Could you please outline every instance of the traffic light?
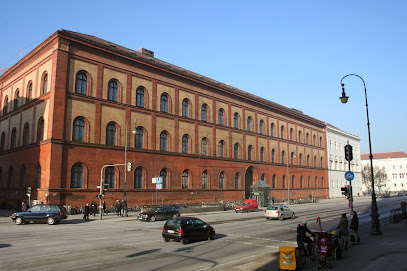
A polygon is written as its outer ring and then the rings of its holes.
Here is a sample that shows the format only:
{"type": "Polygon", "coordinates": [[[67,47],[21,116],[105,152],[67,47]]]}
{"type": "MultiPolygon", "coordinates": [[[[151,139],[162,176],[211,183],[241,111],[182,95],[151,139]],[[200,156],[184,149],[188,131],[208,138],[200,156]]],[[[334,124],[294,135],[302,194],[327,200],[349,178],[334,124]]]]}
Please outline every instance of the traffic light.
{"type": "Polygon", "coordinates": [[[102,189],[102,191],[101,196],[105,196],[106,189],[102,189]]]}
{"type": "Polygon", "coordinates": [[[127,165],[127,170],[129,173],[132,169],[132,162],[128,162],[127,165]]]}
{"type": "Polygon", "coordinates": [[[100,199],[101,198],[101,194],[97,194],[96,197],[100,199]]]}
{"type": "Polygon", "coordinates": [[[346,197],[348,192],[348,188],[346,185],[345,187],[341,187],[342,195],[344,195],[346,197]]]}
{"type": "Polygon", "coordinates": [[[349,162],[353,160],[353,155],[352,146],[348,144],[344,147],[345,155],[345,160],[347,160],[349,162]]]}

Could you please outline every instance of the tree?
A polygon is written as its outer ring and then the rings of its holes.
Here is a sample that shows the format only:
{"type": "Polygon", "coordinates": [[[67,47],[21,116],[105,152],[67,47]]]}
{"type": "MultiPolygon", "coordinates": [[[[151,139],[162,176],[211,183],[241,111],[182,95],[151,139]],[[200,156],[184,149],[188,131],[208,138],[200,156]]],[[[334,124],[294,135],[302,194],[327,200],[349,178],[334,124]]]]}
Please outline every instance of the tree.
{"type": "MultiPolygon", "coordinates": [[[[379,168],[378,166],[374,166],[374,176],[375,186],[380,188],[383,186],[385,186],[388,181],[387,177],[387,173],[385,169],[385,167],[379,168]]],[[[361,172],[362,176],[362,184],[366,187],[369,194],[371,193],[371,169],[370,165],[364,165],[362,168],[361,172]]]]}

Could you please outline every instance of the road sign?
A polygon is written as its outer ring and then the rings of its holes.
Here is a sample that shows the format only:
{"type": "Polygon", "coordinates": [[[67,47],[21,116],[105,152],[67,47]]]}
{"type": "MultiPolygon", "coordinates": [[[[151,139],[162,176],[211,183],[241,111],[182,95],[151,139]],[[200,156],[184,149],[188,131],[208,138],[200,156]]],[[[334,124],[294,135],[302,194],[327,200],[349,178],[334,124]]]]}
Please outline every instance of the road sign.
{"type": "Polygon", "coordinates": [[[352,201],[349,201],[349,208],[352,208],[352,201]]]}
{"type": "Polygon", "coordinates": [[[157,183],[157,178],[152,178],[152,182],[153,184],[157,183]]]}
{"type": "Polygon", "coordinates": [[[159,184],[163,183],[162,182],[162,178],[161,177],[157,177],[156,179],[156,183],[159,184]]]}
{"type": "Polygon", "coordinates": [[[101,187],[102,186],[98,186],[96,187],[100,189],[101,187]]]}
{"type": "Polygon", "coordinates": [[[158,190],[162,189],[162,184],[160,183],[156,183],[156,189],[158,190]]]}
{"type": "Polygon", "coordinates": [[[352,181],[354,178],[354,173],[351,171],[347,171],[345,174],[345,179],[348,181],[352,181]]]}

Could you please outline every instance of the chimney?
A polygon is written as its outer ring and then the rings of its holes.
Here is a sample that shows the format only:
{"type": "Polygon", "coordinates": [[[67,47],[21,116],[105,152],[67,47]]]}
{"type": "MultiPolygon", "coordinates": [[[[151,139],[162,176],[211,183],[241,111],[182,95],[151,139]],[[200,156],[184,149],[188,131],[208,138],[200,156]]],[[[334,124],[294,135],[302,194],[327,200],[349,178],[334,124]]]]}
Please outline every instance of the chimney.
{"type": "Polygon", "coordinates": [[[154,57],[154,52],[150,50],[143,48],[139,48],[139,52],[147,56],[155,58],[154,57]]]}

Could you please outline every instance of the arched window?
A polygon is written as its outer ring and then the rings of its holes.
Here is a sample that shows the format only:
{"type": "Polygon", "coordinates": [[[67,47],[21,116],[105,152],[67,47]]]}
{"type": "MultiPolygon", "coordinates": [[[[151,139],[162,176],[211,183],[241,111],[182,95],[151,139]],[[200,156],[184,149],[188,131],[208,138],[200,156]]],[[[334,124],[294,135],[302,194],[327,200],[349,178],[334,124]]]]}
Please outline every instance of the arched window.
{"type": "Polygon", "coordinates": [[[136,106],[140,107],[144,107],[144,88],[142,87],[138,87],[136,93],[136,106]]]}
{"type": "Polygon", "coordinates": [[[27,122],[24,126],[23,131],[23,145],[28,145],[29,143],[29,125],[27,122]]]}
{"type": "Polygon", "coordinates": [[[319,140],[319,147],[322,147],[322,137],[320,137],[319,140]]]}
{"type": "Polygon", "coordinates": [[[219,125],[223,125],[224,123],[224,113],[223,109],[220,109],[218,115],[218,121],[219,125]]]}
{"type": "Polygon", "coordinates": [[[207,189],[208,187],[208,174],[206,170],[205,169],[202,173],[202,189],[207,189]]]}
{"type": "Polygon", "coordinates": [[[295,188],[295,177],[296,176],[292,175],[292,181],[291,188],[295,188]]]}
{"type": "Polygon", "coordinates": [[[313,135],[313,145],[316,146],[316,137],[317,136],[313,135]]]}
{"type": "Polygon", "coordinates": [[[303,188],[303,176],[301,176],[300,179],[300,188],[303,188]]]}
{"type": "Polygon", "coordinates": [[[9,188],[13,188],[14,182],[14,171],[13,167],[10,167],[8,173],[8,186],[9,188]]]}
{"type": "Polygon", "coordinates": [[[309,133],[307,133],[306,136],[306,144],[309,144],[309,133]]]}
{"type": "Polygon", "coordinates": [[[36,182],[37,188],[40,188],[41,186],[41,166],[39,165],[37,165],[36,172],[36,182]]]}
{"type": "Polygon", "coordinates": [[[239,117],[238,113],[234,113],[234,128],[238,129],[239,127],[239,117]]]}
{"type": "Polygon", "coordinates": [[[115,172],[114,167],[106,167],[105,174],[105,183],[108,185],[107,188],[115,188],[115,184],[114,186],[115,180],[115,172]]]}
{"type": "Polygon", "coordinates": [[[7,114],[8,110],[8,96],[6,96],[4,100],[3,109],[3,115],[7,114]]]}
{"type": "Polygon", "coordinates": [[[294,152],[291,152],[291,165],[294,165],[294,159],[295,155],[294,152]]]}
{"type": "Polygon", "coordinates": [[[38,122],[37,139],[37,141],[43,141],[44,139],[44,119],[41,117],[38,122]]]}
{"type": "Polygon", "coordinates": [[[83,119],[84,118],[76,118],[73,125],[73,140],[76,141],[84,141],[85,127],[85,123],[83,119]]]}
{"type": "Polygon", "coordinates": [[[19,89],[17,89],[15,93],[14,100],[14,109],[17,109],[19,105],[19,89]]]}
{"type": "Polygon", "coordinates": [[[30,81],[28,85],[28,89],[27,96],[28,101],[31,101],[32,99],[32,82],[30,81]]]}
{"type": "Polygon", "coordinates": [[[299,157],[299,165],[302,166],[302,154],[300,154],[299,157]]]}
{"type": "Polygon", "coordinates": [[[162,180],[162,188],[165,189],[168,187],[167,180],[167,171],[166,169],[162,169],[160,172],[160,177],[162,180]]]}
{"type": "Polygon", "coordinates": [[[307,155],[307,167],[311,166],[310,165],[310,157],[311,156],[307,155]]]}
{"type": "Polygon", "coordinates": [[[251,126],[252,122],[252,118],[250,117],[248,117],[247,122],[247,129],[248,131],[252,131],[252,127],[251,126]]]}
{"type": "Polygon", "coordinates": [[[142,149],[144,145],[143,142],[144,144],[144,139],[143,128],[141,127],[137,127],[135,137],[135,148],[141,149],[141,147],[142,149]]]}
{"type": "Polygon", "coordinates": [[[70,188],[82,188],[83,180],[83,168],[81,164],[79,163],[75,163],[71,169],[71,181],[70,188]]]}
{"type": "Polygon", "coordinates": [[[207,139],[205,136],[202,140],[201,146],[202,150],[202,155],[208,155],[208,148],[207,143],[208,145],[207,140],[207,139]]]}
{"type": "Polygon", "coordinates": [[[160,138],[160,151],[167,151],[167,134],[164,130],[162,133],[161,131],[160,138]]]}
{"type": "Polygon", "coordinates": [[[253,147],[254,146],[250,145],[248,147],[248,160],[252,160],[252,155],[253,147]]]}
{"type": "Polygon", "coordinates": [[[189,172],[188,170],[184,170],[182,174],[182,189],[188,189],[189,187],[189,172]]]}
{"type": "Polygon", "coordinates": [[[135,170],[134,175],[134,188],[137,189],[142,189],[143,187],[143,172],[141,167],[137,167],[135,170]]]}
{"type": "Polygon", "coordinates": [[[224,172],[221,172],[219,175],[219,188],[222,189],[224,188],[224,172]]]}
{"type": "Polygon", "coordinates": [[[316,175],[315,180],[315,188],[318,188],[318,178],[316,175]]]}
{"type": "Polygon", "coordinates": [[[261,180],[264,181],[265,181],[265,176],[264,172],[261,176],[261,180]]]}
{"type": "Polygon", "coordinates": [[[310,181],[311,177],[309,175],[308,180],[308,188],[310,188],[310,181]]]}
{"type": "Polygon", "coordinates": [[[235,182],[233,183],[235,183],[234,187],[236,188],[234,189],[239,189],[239,183],[240,175],[241,174],[237,173],[235,175],[235,182]]]}
{"type": "Polygon", "coordinates": [[[224,157],[224,146],[225,144],[223,140],[219,141],[219,151],[218,149],[219,153],[219,157],[224,157]]]}
{"type": "Polygon", "coordinates": [[[43,76],[42,87],[42,94],[46,94],[47,92],[47,86],[48,76],[46,72],[43,76]]]}
{"type": "Polygon", "coordinates": [[[239,145],[240,144],[236,143],[234,145],[234,159],[239,159],[239,145]]]}
{"type": "Polygon", "coordinates": [[[86,95],[87,93],[87,77],[85,73],[83,72],[79,72],[77,75],[77,76],[76,93],[86,95]]]}
{"type": "Polygon", "coordinates": [[[286,176],[284,174],[283,176],[282,185],[283,187],[281,188],[286,188],[286,183],[285,185],[286,180],[286,176]]]}
{"type": "Polygon", "coordinates": [[[314,165],[312,166],[316,167],[317,165],[317,158],[318,157],[314,156],[314,165]]]}
{"type": "Polygon", "coordinates": [[[290,132],[290,140],[293,141],[293,130],[291,127],[290,132]]]}
{"type": "Polygon", "coordinates": [[[265,149],[263,146],[260,150],[260,161],[263,162],[264,162],[264,153],[265,149]]]}
{"type": "Polygon", "coordinates": [[[276,188],[276,174],[274,174],[272,178],[272,188],[276,188]]]}
{"type": "Polygon", "coordinates": [[[16,128],[13,128],[11,133],[10,144],[10,149],[15,149],[17,144],[16,140],[17,140],[16,128]]]}
{"type": "Polygon", "coordinates": [[[273,138],[274,136],[274,126],[275,126],[273,122],[271,125],[270,132],[270,134],[273,138]]]}
{"type": "Polygon", "coordinates": [[[282,139],[284,139],[284,128],[285,130],[284,126],[281,126],[281,134],[280,134],[282,139]]]}
{"type": "Polygon", "coordinates": [[[189,137],[188,135],[184,135],[182,138],[182,153],[189,153],[189,137]]]}
{"type": "Polygon", "coordinates": [[[106,144],[109,145],[116,145],[116,128],[115,123],[112,122],[108,124],[106,130],[106,144]]]}
{"type": "Polygon", "coordinates": [[[260,122],[260,128],[259,126],[260,130],[260,134],[263,134],[264,130],[263,132],[264,126],[264,122],[262,119],[260,122]]]}
{"type": "Polygon", "coordinates": [[[271,158],[271,162],[274,163],[275,163],[275,149],[272,149],[271,158]]]}
{"type": "Polygon", "coordinates": [[[322,177],[321,184],[321,188],[324,188],[324,177],[322,177]]]}
{"type": "Polygon", "coordinates": [[[321,160],[320,165],[322,169],[323,167],[323,157],[321,157],[320,162],[321,160]]]}
{"type": "Polygon", "coordinates": [[[182,103],[182,116],[185,117],[189,117],[189,101],[188,99],[184,99],[182,103]]]}
{"type": "Polygon", "coordinates": [[[301,143],[301,131],[299,131],[298,134],[298,142],[301,143]]]}
{"type": "Polygon", "coordinates": [[[0,151],[4,151],[5,149],[5,132],[2,132],[1,136],[0,147],[0,151]]]}
{"type": "Polygon", "coordinates": [[[205,104],[203,104],[201,110],[201,117],[202,121],[207,121],[207,105],[205,104]]]}
{"type": "Polygon", "coordinates": [[[285,151],[282,151],[282,154],[281,158],[282,156],[281,161],[283,165],[285,162],[285,151]]]}
{"type": "MultiPolygon", "coordinates": [[[[20,173],[20,186],[22,187],[26,187],[26,169],[25,165],[22,165],[20,173]]],[[[0,186],[1,188],[1,184],[0,186]]]]}
{"type": "Polygon", "coordinates": [[[161,101],[160,108],[161,112],[169,113],[168,112],[168,98],[167,94],[162,94],[161,97],[161,101]]]}
{"type": "Polygon", "coordinates": [[[116,80],[110,80],[108,86],[108,100],[112,101],[117,102],[118,90],[118,85],[116,80]]]}

